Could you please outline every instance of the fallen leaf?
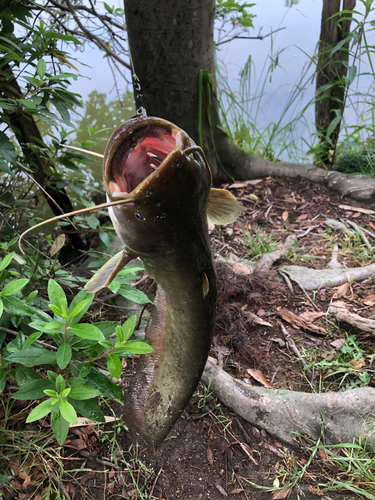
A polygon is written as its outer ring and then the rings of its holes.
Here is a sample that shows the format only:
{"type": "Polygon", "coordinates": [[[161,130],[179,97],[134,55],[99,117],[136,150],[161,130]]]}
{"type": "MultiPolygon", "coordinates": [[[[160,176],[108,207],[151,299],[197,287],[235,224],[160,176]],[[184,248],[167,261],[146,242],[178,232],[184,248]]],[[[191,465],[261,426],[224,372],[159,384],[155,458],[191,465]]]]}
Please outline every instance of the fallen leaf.
{"type": "Polygon", "coordinates": [[[268,388],[272,388],[273,386],[273,384],[266,379],[266,378],[260,370],[251,369],[247,369],[247,371],[252,377],[263,385],[268,388]]]}
{"type": "Polygon", "coordinates": [[[207,448],[207,459],[211,466],[213,465],[214,461],[213,453],[209,445],[207,448]]]}
{"type": "Polygon", "coordinates": [[[284,211],[282,214],[282,219],[285,223],[287,221],[289,213],[288,215],[288,211],[284,211]]]}
{"type": "Polygon", "coordinates": [[[251,272],[248,267],[242,264],[235,262],[233,265],[233,272],[237,273],[235,274],[250,275],[251,273],[251,272]]]}
{"type": "Polygon", "coordinates": [[[323,312],[315,312],[307,311],[303,313],[298,317],[302,318],[307,321],[312,322],[321,317],[325,316],[325,313],[323,312]]]}
{"type": "Polygon", "coordinates": [[[369,224],[371,228],[375,230],[375,223],[374,225],[371,221],[370,224],[369,224]]]}
{"type": "Polygon", "coordinates": [[[341,347],[345,344],[346,340],[343,338],[339,338],[334,341],[330,342],[330,345],[336,349],[341,349],[341,347]]]}
{"type": "Polygon", "coordinates": [[[249,197],[248,195],[249,199],[250,199],[254,201],[257,201],[259,199],[258,196],[252,193],[250,195],[249,193],[249,197]]]}
{"type": "Polygon", "coordinates": [[[81,477],[79,481],[81,485],[83,485],[90,479],[95,476],[96,472],[97,471],[90,471],[88,472],[81,477]]]}
{"type": "Polygon", "coordinates": [[[340,298],[346,296],[350,288],[350,282],[347,282],[335,288],[335,293],[334,293],[332,298],[335,299],[340,298]]]}
{"type": "Polygon", "coordinates": [[[115,417],[105,416],[105,422],[97,422],[84,417],[78,417],[77,420],[77,424],[70,424],[69,427],[70,428],[78,427],[83,426],[95,425],[107,423],[116,421],[118,419],[115,417]]]}
{"type": "Polygon", "coordinates": [[[275,488],[279,488],[280,484],[279,479],[276,477],[273,482],[273,487],[275,488]]]}
{"type": "Polygon", "coordinates": [[[352,218],[356,218],[360,217],[361,213],[358,212],[356,213],[352,216],[352,218]]]}
{"type": "Polygon", "coordinates": [[[290,488],[285,488],[281,490],[277,491],[274,492],[271,498],[273,500],[277,500],[284,499],[289,497],[293,489],[293,487],[288,487],[290,488]]]}
{"type": "Polygon", "coordinates": [[[64,246],[65,242],[65,234],[63,233],[56,238],[52,245],[50,249],[50,256],[52,257],[54,255],[64,246]]]}
{"type": "Polygon", "coordinates": [[[24,480],[29,476],[23,471],[21,471],[18,473],[18,477],[24,480]]]}
{"type": "Polygon", "coordinates": [[[228,496],[226,492],[222,486],[218,483],[216,483],[218,482],[214,483],[216,488],[217,488],[220,493],[225,497],[227,497],[228,496]]]}
{"type": "Polygon", "coordinates": [[[322,328],[315,325],[311,321],[306,321],[292,312],[282,307],[277,310],[279,316],[284,320],[291,324],[293,328],[307,330],[314,333],[318,335],[326,335],[326,331],[322,328]]]}
{"type": "Polygon", "coordinates": [[[244,489],[242,488],[237,488],[233,489],[230,493],[231,494],[238,494],[244,491],[244,489]]]}
{"type": "Polygon", "coordinates": [[[295,220],[298,221],[303,221],[307,219],[308,218],[308,214],[302,214],[295,220]]]}
{"type": "Polygon", "coordinates": [[[362,359],[360,357],[359,359],[353,360],[353,361],[349,363],[352,369],[358,370],[364,366],[364,363],[362,359]]]}
{"type": "Polygon", "coordinates": [[[259,309],[256,314],[258,315],[256,316],[263,317],[267,314],[266,313],[264,309],[259,309]]]}
{"type": "Polygon", "coordinates": [[[125,495],[127,498],[131,498],[133,496],[137,493],[137,490],[135,489],[130,489],[132,490],[128,490],[125,494],[125,495]]]}

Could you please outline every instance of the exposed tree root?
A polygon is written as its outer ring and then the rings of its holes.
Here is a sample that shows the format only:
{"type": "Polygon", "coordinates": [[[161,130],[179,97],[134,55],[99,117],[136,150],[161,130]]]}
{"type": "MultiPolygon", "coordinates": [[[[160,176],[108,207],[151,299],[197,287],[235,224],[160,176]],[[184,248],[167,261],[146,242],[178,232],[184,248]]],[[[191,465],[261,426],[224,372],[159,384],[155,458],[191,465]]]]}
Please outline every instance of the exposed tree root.
{"type": "Polygon", "coordinates": [[[362,281],[370,277],[375,277],[375,263],[368,266],[351,268],[319,269],[318,270],[310,268],[292,265],[288,266],[283,266],[279,269],[283,272],[287,271],[292,277],[296,278],[301,285],[308,291],[331,287],[336,287],[352,280],[357,281],[362,281]]]}
{"type": "Polygon", "coordinates": [[[210,388],[224,404],[233,409],[236,413],[249,422],[262,428],[277,438],[289,444],[295,444],[295,433],[309,436],[315,440],[323,434],[327,443],[331,444],[343,442],[352,442],[361,436],[365,436],[369,445],[375,449],[375,388],[362,388],[336,393],[308,393],[268,389],[257,387],[253,387],[239,380],[235,379],[218,367],[214,359],[209,356],[202,378],[205,384],[210,384],[210,388]]]}
{"type": "Polygon", "coordinates": [[[331,303],[328,309],[328,312],[334,315],[340,322],[344,322],[353,326],[363,331],[369,332],[375,335],[375,320],[363,317],[355,313],[351,313],[348,309],[346,305],[343,301],[337,301],[331,303]]]}

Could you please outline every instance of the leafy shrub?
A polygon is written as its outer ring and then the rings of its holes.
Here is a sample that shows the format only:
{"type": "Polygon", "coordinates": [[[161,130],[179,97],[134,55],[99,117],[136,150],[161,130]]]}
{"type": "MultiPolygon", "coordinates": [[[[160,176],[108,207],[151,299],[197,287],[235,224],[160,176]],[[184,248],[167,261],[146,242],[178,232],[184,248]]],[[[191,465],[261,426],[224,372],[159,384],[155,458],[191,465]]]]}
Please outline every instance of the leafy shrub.
{"type": "MultiPolygon", "coordinates": [[[[2,348],[2,362],[0,366],[0,393],[4,390],[8,377],[15,380],[19,389],[12,397],[19,400],[43,400],[29,415],[27,422],[32,422],[51,414],[51,423],[53,431],[59,444],[63,443],[68,433],[69,423],[77,423],[77,412],[88,418],[104,422],[104,417],[99,405],[95,398],[100,395],[106,398],[121,401],[122,396],[121,389],[107,376],[101,370],[104,360],[111,376],[119,380],[122,370],[121,359],[137,354],[151,353],[153,349],[147,342],[139,340],[129,340],[136,326],[136,316],[132,316],[121,326],[115,321],[105,321],[90,323],[84,321],[84,316],[90,308],[94,295],[80,291],[69,304],[63,288],[53,279],[48,280],[48,302],[43,299],[39,301],[40,306],[33,305],[39,291],[32,289],[32,279],[15,277],[20,274],[10,268],[16,253],[7,253],[0,263],[0,341],[2,348]],[[13,340],[7,342],[7,333],[17,334],[13,340]],[[8,329],[11,325],[19,329],[18,333],[8,329]],[[47,303],[51,313],[47,313],[43,309],[47,303]]],[[[135,277],[134,266],[125,269],[113,285],[116,289],[126,295],[129,287],[137,301],[141,303],[150,302],[142,292],[135,290],[129,286],[129,279],[135,277]]]]}

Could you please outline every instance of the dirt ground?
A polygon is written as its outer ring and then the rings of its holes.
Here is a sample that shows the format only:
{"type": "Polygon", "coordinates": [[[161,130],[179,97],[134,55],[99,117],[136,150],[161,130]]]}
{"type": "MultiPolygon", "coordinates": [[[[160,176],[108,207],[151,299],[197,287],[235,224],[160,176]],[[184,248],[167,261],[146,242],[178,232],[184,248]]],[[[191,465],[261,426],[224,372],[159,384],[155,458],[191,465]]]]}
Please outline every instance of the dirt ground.
{"type": "MultiPolygon", "coordinates": [[[[357,331],[347,325],[339,325],[326,314],[332,298],[344,300],[352,312],[374,319],[375,283],[373,279],[308,294],[294,283],[293,292],[281,281],[276,281],[276,268],[281,264],[295,264],[317,268],[324,268],[331,259],[334,242],[339,246],[339,261],[347,267],[368,265],[373,262],[373,250],[368,250],[357,235],[347,236],[328,230],[324,224],[325,218],[350,219],[375,234],[374,215],[360,212],[356,208],[373,208],[331,192],[320,186],[298,179],[264,179],[256,182],[238,183],[229,188],[244,208],[241,217],[231,226],[212,229],[211,235],[214,258],[225,257],[230,253],[256,261],[257,244],[270,251],[269,245],[283,243],[289,234],[303,235],[285,258],[276,264],[268,275],[260,277],[244,276],[228,267],[218,258],[218,306],[216,330],[211,355],[220,359],[226,372],[251,384],[302,391],[321,390],[337,390],[361,386],[360,375],[366,372],[371,376],[368,385],[375,385],[374,338],[371,334],[357,331]],[[352,334],[363,353],[360,364],[346,376],[330,376],[329,369],[323,364],[314,370],[313,377],[307,377],[295,355],[286,344],[280,328],[280,320],[292,336],[299,350],[305,354],[307,362],[328,362],[337,358],[343,339],[352,334]],[[310,312],[309,321],[325,330],[326,335],[318,335],[311,330],[298,330],[279,317],[281,308],[299,315],[310,312]],[[254,321],[254,315],[268,324],[254,321]]],[[[120,498],[166,500],[177,499],[186,500],[231,498],[261,500],[282,498],[297,499],[352,499],[361,497],[349,491],[324,491],[318,484],[328,484],[331,477],[341,477],[338,468],[319,451],[310,465],[312,445],[305,437],[296,438],[296,447],[285,446],[264,431],[251,425],[223,406],[217,398],[202,383],[168,437],[156,453],[147,454],[144,446],[118,422],[114,431],[112,424],[73,429],[64,446],[57,451],[67,476],[62,480],[70,500],[104,500],[120,498]],[[276,493],[264,489],[280,486],[286,488],[276,493]]],[[[3,497],[16,500],[39,499],[30,486],[22,487],[22,479],[16,476],[13,490],[2,488],[3,497]]],[[[134,361],[129,361],[121,383],[130,384],[134,361]]],[[[117,415],[121,415],[121,407],[113,406],[117,415]]]]}

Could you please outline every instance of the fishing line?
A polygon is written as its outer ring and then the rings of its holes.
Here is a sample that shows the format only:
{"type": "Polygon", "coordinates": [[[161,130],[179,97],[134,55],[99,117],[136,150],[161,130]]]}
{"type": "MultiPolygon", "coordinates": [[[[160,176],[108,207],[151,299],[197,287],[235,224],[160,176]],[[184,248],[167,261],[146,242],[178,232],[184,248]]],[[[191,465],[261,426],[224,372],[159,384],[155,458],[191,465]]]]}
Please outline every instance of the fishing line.
{"type": "Polygon", "coordinates": [[[137,116],[143,117],[147,119],[148,127],[150,125],[146,108],[143,101],[144,94],[141,93],[141,89],[142,91],[140,80],[136,74],[131,53],[130,44],[129,45],[129,54],[131,69],[133,84],[133,86],[135,93],[136,112],[137,116]],[[137,107],[139,103],[140,107],[137,107]]]}

